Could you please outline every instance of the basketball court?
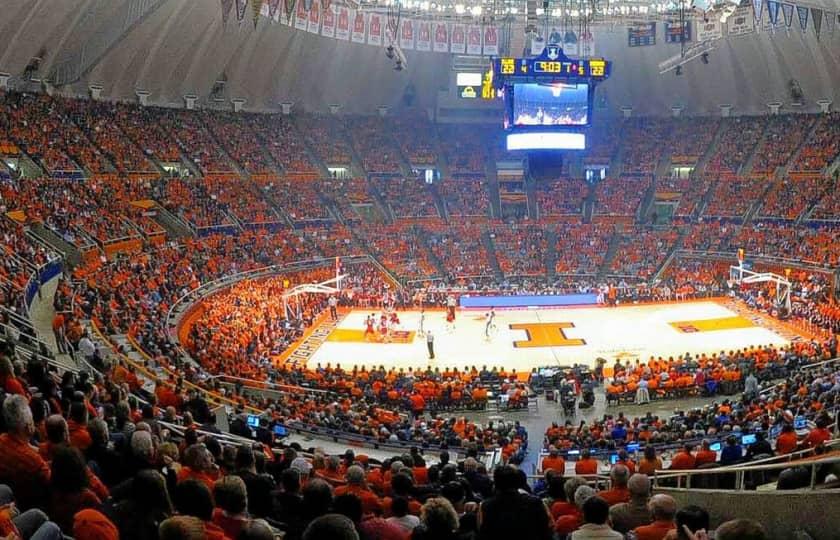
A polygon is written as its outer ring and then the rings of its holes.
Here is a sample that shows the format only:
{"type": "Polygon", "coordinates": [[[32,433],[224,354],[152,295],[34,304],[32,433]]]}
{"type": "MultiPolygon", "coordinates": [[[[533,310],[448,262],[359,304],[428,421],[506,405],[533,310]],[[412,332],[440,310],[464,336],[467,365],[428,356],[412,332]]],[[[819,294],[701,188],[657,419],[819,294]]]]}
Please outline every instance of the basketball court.
{"type": "Polygon", "coordinates": [[[617,358],[646,360],[650,356],[674,356],[686,353],[711,353],[757,345],[783,345],[797,337],[771,327],[762,319],[718,300],[607,308],[602,307],[548,308],[497,310],[492,328],[487,328],[486,310],[459,310],[454,328],[445,321],[445,311],[399,311],[400,330],[387,340],[365,334],[365,319],[374,311],[355,309],[346,314],[330,332],[323,332],[319,345],[311,344],[308,366],[340,363],[345,367],[356,365],[385,368],[495,366],[525,371],[535,367],[578,363],[593,366],[597,357],[603,357],[611,363],[617,358]],[[434,337],[435,360],[429,360],[425,334],[420,330],[423,317],[423,331],[431,331],[434,337]]]}

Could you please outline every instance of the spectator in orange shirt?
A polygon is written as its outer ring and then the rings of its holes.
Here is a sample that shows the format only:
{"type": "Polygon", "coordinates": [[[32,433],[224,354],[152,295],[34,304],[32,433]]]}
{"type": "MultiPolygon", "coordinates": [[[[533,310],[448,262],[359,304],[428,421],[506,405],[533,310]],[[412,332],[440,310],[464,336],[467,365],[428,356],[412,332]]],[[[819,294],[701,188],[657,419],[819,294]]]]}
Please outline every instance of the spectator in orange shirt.
{"type": "Polygon", "coordinates": [[[72,402],[70,408],[69,415],[69,419],[67,423],[70,445],[84,452],[91,446],[92,440],[87,428],[88,412],[86,405],[82,402],[72,402]]]}
{"type": "Polygon", "coordinates": [[[629,502],[630,498],[630,494],[627,485],[630,474],[628,468],[623,465],[614,465],[610,472],[611,486],[609,490],[604,490],[597,493],[597,495],[607,502],[611,506],[621,503],[629,502]]]}
{"type": "Polygon", "coordinates": [[[580,475],[596,475],[598,472],[598,461],[591,457],[590,450],[584,448],[581,452],[581,459],[576,462],[575,467],[575,474],[580,475]]]}
{"type": "Polygon", "coordinates": [[[550,470],[558,472],[561,476],[565,474],[565,461],[559,454],[559,452],[555,446],[549,446],[549,455],[542,459],[542,470],[544,473],[550,470]]]}
{"type": "Polygon", "coordinates": [[[686,443],[679,453],[675,454],[672,459],[670,469],[675,470],[690,470],[695,468],[696,464],[695,456],[691,453],[693,449],[693,445],[690,443],[686,443]]]}
{"type": "Polygon", "coordinates": [[[381,506],[380,499],[366,486],[364,470],[359,465],[353,465],[347,469],[346,478],[346,485],[340,486],[335,489],[334,494],[336,496],[347,494],[352,494],[356,496],[361,500],[364,513],[378,515],[381,511],[381,506]]]}
{"type": "Polygon", "coordinates": [[[580,477],[573,477],[563,482],[563,500],[557,500],[550,506],[550,512],[552,519],[557,520],[566,515],[573,515],[578,513],[578,510],[574,503],[574,495],[578,487],[586,485],[586,480],[580,477]]]}
{"type": "Polygon", "coordinates": [[[798,438],[792,425],[786,423],[782,428],[781,434],[777,437],[775,450],[779,454],[788,454],[793,452],[797,449],[798,443],[798,438]]]}
{"type": "Polygon", "coordinates": [[[635,462],[630,459],[628,455],[626,450],[623,449],[618,451],[618,460],[614,465],[621,465],[625,466],[628,470],[631,477],[636,471],[636,466],[635,462]]]}
{"type": "Polygon", "coordinates": [[[637,540],[663,540],[668,533],[676,528],[674,519],[677,509],[676,502],[670,495],[658,494],[650,498],[649,506],[653,519],[651,524],[638,527],[632,531],[636,534],[637,540]]]}
{"type": "Polygon", "coordinates": [[[7,432],[0,435],[0,482],[9,486],[15,495],[18,506],[24,509],[37,505],[48,491],[50,476],[50,470],[46,462],[28,442],[36,431],[31,410],[27,401],[23,396],[15,395],[6,398],[3,404],[3,416],[7,432]]]}
{"type": "Polygon", "coordinates": [[[639,463],[636,472],[650,476],[657,470],[663,469],[663,465],[661,459],[657,457],[655,448],[651,445],[646,445],[644,452],[644,457],[639,463]]]}
{"type": "Polygon", "coordinates": [[[698,468],[703,465],[710,463],[716,463],[718,454],[710,449],[711,444],[709,440],[705,439],[701,442],[701,449],[695,454],[695,467],[698,468]]]}
{"type": "Polygon", "coordinates": [[[810,430],[808,434],[805,438],[802,443],[804,447],[813,448],[820,446],[831,439],[831,433],[827,428],[828,422],[824,416],[821,416],[815,421],[816,427],[810,430]]]}
{"type": "Polygon", "coordinates": [[[215,483],[213,476],[213,472],[217,469],[214,463],[213,456],[203,444],[196,444],[188,447],[184,452],[182,461],[184,465],[178,473],[177,478],[178,484],[191,479],[196,480],[204,484],[212,493],[215,483]]]}
{"type": "Polygon", "coordinates": [[[13,365],[10,359],[5,355],[0,357],[0,389],[2,389],[8,394],[15,394],[24,396],[29,398],[29,392],[21,382],[15,375],[13,365]]]}

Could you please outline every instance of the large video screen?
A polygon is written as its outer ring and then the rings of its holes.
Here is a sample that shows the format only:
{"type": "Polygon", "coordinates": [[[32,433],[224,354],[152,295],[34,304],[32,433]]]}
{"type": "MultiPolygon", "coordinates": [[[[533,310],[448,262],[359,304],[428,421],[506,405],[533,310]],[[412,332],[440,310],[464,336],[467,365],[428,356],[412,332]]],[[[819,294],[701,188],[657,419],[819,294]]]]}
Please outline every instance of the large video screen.
{"type": "Polygon", "coordinates": [[[524,83],[514,84],[513,93],[513,126],[585,126],[589,124],[589,84],[568,84],[556,83],[548,84],[524,83]]]}

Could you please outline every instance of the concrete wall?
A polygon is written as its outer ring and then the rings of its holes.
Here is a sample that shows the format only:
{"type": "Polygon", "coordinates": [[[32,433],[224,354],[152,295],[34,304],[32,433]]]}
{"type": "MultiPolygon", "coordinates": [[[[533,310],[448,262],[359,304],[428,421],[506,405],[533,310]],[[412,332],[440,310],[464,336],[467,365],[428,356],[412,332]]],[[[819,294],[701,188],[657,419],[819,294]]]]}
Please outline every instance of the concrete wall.
{"type": "Polygon", "coordinates": [[[712,517],[712,526],[716,527],[721,523],[730,519],[741,518],[752,519],[762,523],[772,540],[790,540],[795,529],[802,529],[809,533],[815,540],[835,540],[840,537],[840,490],[824,491],[800,491],[764,492],[746,491],[742,492],[711,490],[688,490],[672,488],[657,488],[654,492],[669,494],[677,500],[679,507],[693,504],[707,509],[712,517]]]}

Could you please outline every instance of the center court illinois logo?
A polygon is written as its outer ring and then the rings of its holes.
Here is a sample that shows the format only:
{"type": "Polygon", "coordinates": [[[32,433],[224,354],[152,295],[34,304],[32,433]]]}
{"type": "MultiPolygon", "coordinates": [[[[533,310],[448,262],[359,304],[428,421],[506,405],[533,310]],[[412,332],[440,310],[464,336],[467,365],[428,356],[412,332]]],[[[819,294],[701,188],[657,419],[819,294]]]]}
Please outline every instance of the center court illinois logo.
{"type": "Polygon", "coordinates": [[[586,344],[586,340],[574,338],[568,338],[563,329],[575,328],[574,324],[570,322],[552,322],[550,323],[527,323],[509,324],[510,330],[524,330],[527,336],[527,340],[513,341],[513,347],[518,348],[554,347],[571,346],[581,346],[586,344]]]}

